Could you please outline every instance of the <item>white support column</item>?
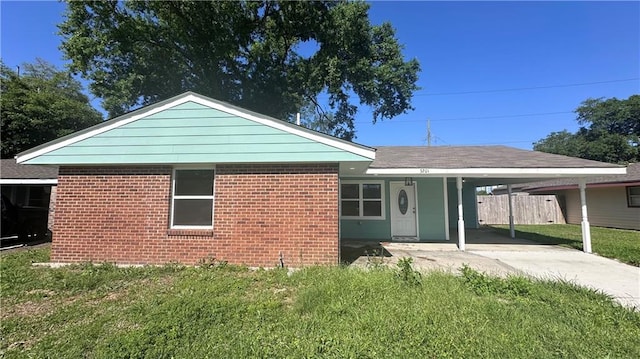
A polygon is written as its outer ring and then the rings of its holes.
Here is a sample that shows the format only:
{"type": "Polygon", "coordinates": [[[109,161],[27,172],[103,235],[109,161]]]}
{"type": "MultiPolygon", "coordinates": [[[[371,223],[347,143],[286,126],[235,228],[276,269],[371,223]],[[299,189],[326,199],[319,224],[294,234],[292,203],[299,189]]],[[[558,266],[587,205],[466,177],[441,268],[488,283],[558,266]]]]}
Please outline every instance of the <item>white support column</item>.
{"type": "Polygon", "coordinates": [[[588,221],[587,207],[586,196],[586,178],[579,178],[579,188],[581,204],[582,214],[582,221],[581,223],[582,231],[583,251],[586,253],[592,253],[591,242],[590,225],[588,221]]]}
{"type": "Polygon", "coordinates": [[[445,176],[443,179],[443,189],[444,197],[443,195],[444,205],[444,218],[445,234],[445,238],[448,242],[450,239],[449,216],[448,197],[448,190],[447,179],[445,176]]]}
{"type": "Polygon", "coordinates": [[[510,237],[515,240],[515,233],[514,222],[512,196],[512,188],[511,184],[507,184],[508,202],[509,216],[508,221],[509,219],[510,237]]]}
{"type": "Polygon", "coordinates": [[[457,196],[458,216],[458,242],[459,240],[458,246],[461,251],[465,251],[465,226],[463,216],[463,209],[462,186],[462,177],[456,177],[457,196]]]}

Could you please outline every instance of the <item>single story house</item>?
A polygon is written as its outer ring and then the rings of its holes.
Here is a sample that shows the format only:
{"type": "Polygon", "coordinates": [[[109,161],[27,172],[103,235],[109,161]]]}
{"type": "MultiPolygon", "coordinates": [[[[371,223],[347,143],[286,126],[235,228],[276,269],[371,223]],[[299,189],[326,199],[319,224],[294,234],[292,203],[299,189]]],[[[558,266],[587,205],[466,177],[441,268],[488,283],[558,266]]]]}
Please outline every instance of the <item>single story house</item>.
{"type": "MultiPolygon", "coordinates": [[[[586,180],[587,203],[589,210],[589,219],[590,223],[597,226],[626,229],[640,230],[640,163],[628,164],[627,174],[591,177],[586,180]]],[[[567,223],[579,224],[581,219],[581,204],[577,178],[564,178],[547,181],[519,184],[517,190],[534,195],[552,194],[557,196],[564,212],[567,223]]]]}
{"type": "MultiPolygon", "coordinates": [[[[465,249],[465,228],[476,228],[475,186],[514,183],[553,178],[626,173],[623,166],[499,146],[487,147],[369,147],[345,141],[193,93],[188,92],[153,105],[148,106],[19,154],[17,163],[59,166],[57,207],[51,258],[55,262],[104,261],[124,263],[164,263],[172,261],[195,263],[206,257],[254,266],[334,264],[339,262],[340,240],[352,239],[379,241],[402,240],[450,240],[450,230],[457,231],[459,249],[465,249]]],[[[585,216],[585,242],[589,240],[588,223],[585,216]]]]}
{"type": "Polygon", "coordinates": [[[1,159],[0,164],[0,187],[3,200],[2,231],[2,238],[18,236],[19,232],[25,235],[38,234],[43,234],[53,226],[58,167],[52,166],[25,165],[17,164],[15,159],[1,159]],[[18,223],[11,223],[19,220],[7,215],[8,206],[12,206],[22,209],[21,213],[30,218],[20,218],[18,223]],[[24,230],[18,230],[18,224],[25,225],[24,230]]]}

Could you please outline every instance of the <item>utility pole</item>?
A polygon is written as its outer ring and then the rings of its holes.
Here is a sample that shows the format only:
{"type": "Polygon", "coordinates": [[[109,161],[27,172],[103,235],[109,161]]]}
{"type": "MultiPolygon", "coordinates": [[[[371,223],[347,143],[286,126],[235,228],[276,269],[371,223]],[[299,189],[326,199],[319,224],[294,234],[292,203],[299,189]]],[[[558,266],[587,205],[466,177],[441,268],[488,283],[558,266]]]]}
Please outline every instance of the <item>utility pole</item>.
{"type": "Polygon", "coordinates": [[[427,119],[427,146],[430,147],[431,145],[432,136],[431,132],[430,123],[430,119],[427,119]]]}

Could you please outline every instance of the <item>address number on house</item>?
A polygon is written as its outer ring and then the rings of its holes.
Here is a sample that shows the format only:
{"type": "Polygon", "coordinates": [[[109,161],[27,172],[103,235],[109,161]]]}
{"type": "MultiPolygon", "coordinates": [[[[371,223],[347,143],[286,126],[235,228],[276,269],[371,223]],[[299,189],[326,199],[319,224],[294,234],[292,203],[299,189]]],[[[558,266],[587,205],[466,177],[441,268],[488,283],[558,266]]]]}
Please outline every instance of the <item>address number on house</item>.
{"type": "Polygon", "coordinates": [[[427,168],[420,168],[420,174],[427,174],[429,173],[429,169],[427,168]]]}

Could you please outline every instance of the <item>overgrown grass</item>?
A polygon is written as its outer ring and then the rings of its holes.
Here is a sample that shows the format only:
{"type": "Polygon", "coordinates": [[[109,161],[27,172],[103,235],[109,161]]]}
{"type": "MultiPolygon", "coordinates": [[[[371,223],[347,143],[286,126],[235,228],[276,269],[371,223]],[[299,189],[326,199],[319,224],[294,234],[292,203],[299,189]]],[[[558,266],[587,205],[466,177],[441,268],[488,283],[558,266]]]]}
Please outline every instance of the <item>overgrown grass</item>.
{"type": "MultiPolygon", "coordinates": [[[[640,231],[626,230],[598,227],[591,227],[592,247],[593,252],[605,257],[617,259],[622,262],[636,266],[640,266],[640,231]]],[[[546,244],[556,244],[567,247],[582,250],[582,237],[580,225],[562,224],[551,224],[547,225],[516,225],[516,238],[527,239],[546,244]]],[[[492,226],[495,230],[507,235],[509,230],[507,225],[492,226]]]]}
{"type": "Polygon", "coordinates": [[[31,261],[46,261],[48,254],[44,249],[1,256],[0,261],[2,312],[0,343],[1,356],[8,358],[45,357],[68,358],[220,358],[272,357],[277,358],[321,357],[325,358],[424,357],[452,358],[465,357],[640,357],[640,314],[618,306],[605,296],[568,284],[532,281],[521,277],[499,279],[465,268],[459,277],[441,273],[417,275],[407,260],[396,270],[375,267],[368,271],[339,267],[312,267],[289,274],[281,269],[252,271],[233,266],[133,268],[122,269],[111,266],[76,266],[57,269],[31,267],[31,261]]]}

